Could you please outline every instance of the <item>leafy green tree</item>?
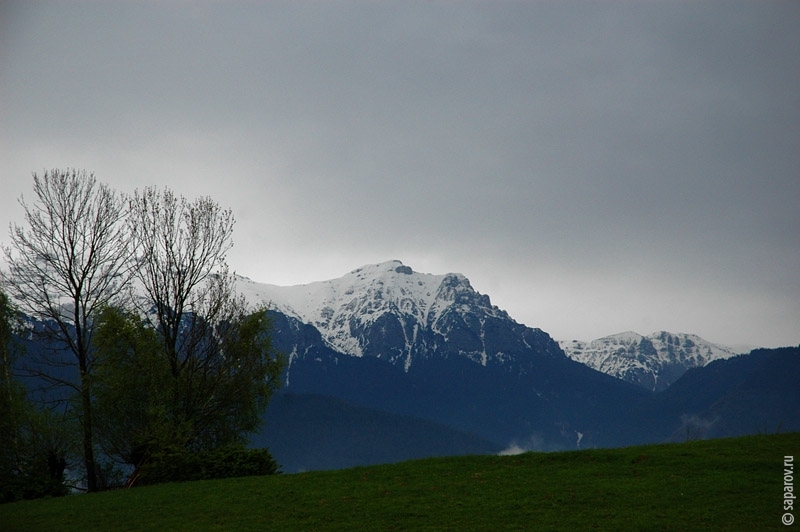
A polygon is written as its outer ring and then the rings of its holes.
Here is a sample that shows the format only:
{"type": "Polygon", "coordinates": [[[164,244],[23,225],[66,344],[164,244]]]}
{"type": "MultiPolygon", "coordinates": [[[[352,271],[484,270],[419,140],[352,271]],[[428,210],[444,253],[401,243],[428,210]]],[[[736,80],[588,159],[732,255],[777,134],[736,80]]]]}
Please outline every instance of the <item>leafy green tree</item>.
{"type": "Polygon", "coordinates": [[[28,398],[26,389],[14,375],[18,348],[13,332],[18,316],[5,293],[0,292],[0,503],[22,499],[65,494],[67,490],[64,476],[70,444],[69,430],[47,410],[38,410],[28,398]]]}
{"type": "Polygon", "coordinates": [[[0,291],[0,436],[0,460],[3,474],[18,468],[19,458],[21,447],[19,439],[20,428],[20,404],[25,392],[12,376],[14,361],[12,346],[12,330],[14,317],[14,312],[6,295],[0,291]]]}
{"type": "Polygon", "coordinates": [[[117,307],[107,307],[98,315],[96,343],[103,360],[94,375],[95,416],[98,445],[114,461],[139,468],[157,449],[170,446],[170,439],[175,439],[166,421],[169,401],[167,393],[170,386],[169,368],[161,352],[162,347],[154,329],[148,327],[135,313],[127,312],[117,307]]]}
{"type": "Polygon", "coordinates": [[[0,485],[6,486],[0,493],[0,502],[5,502],[17,499],[17,479],[22,473],[24,460],[23,455],[24,447],[22,439],[22,426],[25,415],[25,391],[12,375],[15,359],[12,346],[12,331],[14,316],[13,310],[7,297],[4,293],[0,292],[0,452],[0,485]]]}
{"type": "Polygon", "coordinates": [[[156,330],[148,326],[137,314],[110,307],[100,314],[96,341],[104,362],[95,373],[96,423],[100,447],[115,460],[133,467],[132,481],[142,468],[157,462],[163,463],[168,455],[172,461],[187,454],[244,444],[248,435],[257,429],[269,398],[278,384],[282,362],[272,354],[265,309],[241,315],[215,328],[203,328],[208,335],[202,343],[202,357],[193,357],[176,381],[156,330]]]}

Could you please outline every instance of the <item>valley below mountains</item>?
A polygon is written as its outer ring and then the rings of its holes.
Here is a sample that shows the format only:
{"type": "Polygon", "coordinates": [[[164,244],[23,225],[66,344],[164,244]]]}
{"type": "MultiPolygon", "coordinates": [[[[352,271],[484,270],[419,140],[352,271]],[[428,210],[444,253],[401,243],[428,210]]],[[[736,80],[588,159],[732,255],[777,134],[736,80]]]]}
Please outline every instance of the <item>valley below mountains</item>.
{"type": "Polygon", "coordinates": [[[743,354],[690,335],[661,332],[646,337],[630,332],[590,342],[557,342],[542,330],[517,323],[506,312],[492,305],[489,296],[476,292],[463,274],[424,275],[395,260],[358,268],[340,278],[291,287],[260,284],[241,277],[237,287],[253,305],[266,304],[270,309],[273,345],[288,358],[281,389],[270,403],[262,431],[254,436],[253,445],[269,447],[286,472],[338,468],[433,456],[620,446],[633,444],[800,430],[800,348],[762,349],[743,354]]]}

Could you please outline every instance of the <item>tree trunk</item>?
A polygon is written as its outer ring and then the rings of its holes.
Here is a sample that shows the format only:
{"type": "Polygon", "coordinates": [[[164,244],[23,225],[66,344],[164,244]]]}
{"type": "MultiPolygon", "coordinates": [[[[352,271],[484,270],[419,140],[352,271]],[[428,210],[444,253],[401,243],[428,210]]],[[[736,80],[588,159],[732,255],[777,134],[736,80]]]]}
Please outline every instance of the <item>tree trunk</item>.
{"type": "Polygon", "coordinates": [[[88,377],[86,373],[86,362],[84,357],[81,361],[81,391],[83,422],[82,421],[83,435],[84,465],[85,465],[87,478],[87,491],[92,492],[97,491],[97,472],[95,464],[93,446],[91,408],[91,391],[88,377]]]}

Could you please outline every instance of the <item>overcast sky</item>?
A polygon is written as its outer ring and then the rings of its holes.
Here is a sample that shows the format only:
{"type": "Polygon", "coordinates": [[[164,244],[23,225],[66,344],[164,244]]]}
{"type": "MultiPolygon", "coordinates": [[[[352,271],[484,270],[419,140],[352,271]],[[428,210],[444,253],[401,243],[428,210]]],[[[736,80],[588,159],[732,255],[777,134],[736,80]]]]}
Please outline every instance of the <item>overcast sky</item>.
{"type": "Polygon", "coordinates": [[[555,2],[537,2],[321,2],[0,2],[0,241],[8,243],[8,223],[23,221],[17,197],[32,198],[31,173],[53,168],[82,167],[121,191],[163,184],[188,197],[207,195],[233,211],[237,221],[229,262],[236,272],[261,282],[288,285],[338,277],[364,264],[396,259],[424,273],[460,272],[518,321],[564,340],[588,340],[628,330],[688,332],[719,343],[781,346],[800,342],[800,1],[555,2]]]}

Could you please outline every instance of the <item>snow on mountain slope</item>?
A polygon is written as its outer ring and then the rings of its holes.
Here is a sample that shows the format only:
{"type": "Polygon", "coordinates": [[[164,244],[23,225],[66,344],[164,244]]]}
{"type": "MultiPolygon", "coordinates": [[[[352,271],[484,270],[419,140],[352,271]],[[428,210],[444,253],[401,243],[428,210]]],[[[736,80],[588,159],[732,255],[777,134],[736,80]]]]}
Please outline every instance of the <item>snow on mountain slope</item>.
{"type": "Polygon", "coordinates": [[[749,348],[737,348],[711,343],[696,335],[661,331],[644,336],[634,332],[624,332],[588,342],[574,341],[559,341],[560,345],[568,357],[585,364],[597,370],[655,391],[663,390],[676,380],[690,368],[701,367],[715,360],[728,358],[749,352],[749,348]]]}
{"type": "Polygon", "coordinates": [[[253,304],[265,303],[272,308],[316,327],[327,343],[337,350],[351,355],[362,356],[375,333],[367,330],[378,322],[380,328],[392,327],[393,323],[379,322],[389,314],[401,322],[399,328],[404,336],[405,347],[403,351],[408,366],[417,335],[422,329],[446,335],[448,330],[441,318],[451,313],[465,313],[479,309],[483,317],[510,319],[505,312],[491,306],[489,298],[474,291],[466,278],[460,274],[433,275],[416,272],[396,260],[361,267],[337,279],[294,286],[280,286],[258,283],[240,278],[237,288],[253,304]]]}

